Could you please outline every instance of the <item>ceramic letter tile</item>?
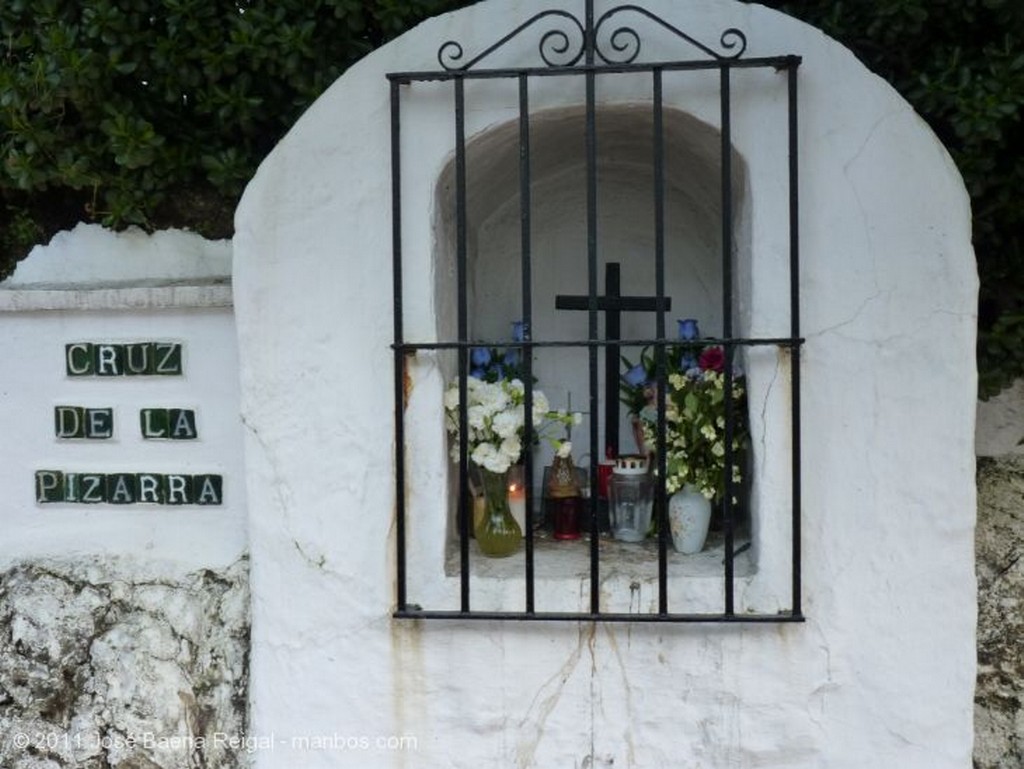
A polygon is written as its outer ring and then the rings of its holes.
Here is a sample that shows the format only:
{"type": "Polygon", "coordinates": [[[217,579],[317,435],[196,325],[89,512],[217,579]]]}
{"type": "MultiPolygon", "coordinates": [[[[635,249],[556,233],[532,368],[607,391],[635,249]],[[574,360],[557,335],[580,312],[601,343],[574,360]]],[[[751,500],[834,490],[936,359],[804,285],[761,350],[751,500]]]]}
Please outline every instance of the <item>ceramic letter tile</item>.
{"type": "Polygon", "coordinates": [[[160,408],[148,408],[140,410],[140,428],[143,439],[168,438],[168,410],[160,408]]]}
{"type": "Polygon", "coordinates": [[[94,409],[85,409],[85,437],[92,439],[107,439],[112,437],[113,426],[114,420],[112,408],[96,408],[94,409]]]}
{"type": "Polygon", "coordinates": [[[106,501],[112,504],[128,504],[136,502],[134,475],[125,473],[119,473],[106,475],[106,501]]]}
{"type": "Polygon", "coordinates": [[[113,344],[94,344],[95,373],[99,376],[120,376],[123,372],[123,366],[124,350],[123,345],[113,344]]]}
{"type": "Polygon", "coordinates": [[[78,501],[89,504],[100,503],[106,501],[105,496],[106,491],[105,480],[105,475],[93,473],[87,474],[78,474],[78,487],[79,497],[78,501]]]}
{"type": "Polygon", "coordinates": [[[195,420],[195,412],[192,410],[176,409],[169,409],[167,413],[168,417],[167,421],[168,425],[169,437],[172,439],[195,439],[197,435],[195,420]]]}
{"type": "Polygon", "coordinates": [[[163,486],[164,490],[164,503],[170,505],[186,505],[192,503],[192,480],[191,476],[178,474],[168,474],[163,476],[164,482],[163,486]]]}
{"type": "Polygon", "coordinates": [[[126,375],[150,375],[154,373],[155,363],[155,345],[151,343],[136,343],[124,345],[124,366],[126,375]]]}
{"type": "Polygon", "coordinates": [[[164,500],[164,488],[165,484],[163,475],[150,473],[139,473],[135,475],[135,500],[140,503],[162,504],[164,500]]]}
{"type": "Polygon", "coordinates": [[[193,480],[194,502],[198,505],[220,505],[222,502],[223,480],[221,475],[194,475],[193,480]]]}
{"type": "Polygon", "coordinates": [[[82,438],[86,436],[85,408],[73,406],[55,406],[54,411],[55,436],[61,439],[82,438]]]}
{"type": "Polygon", "coordinates": [[[42,504],[63,501],[64,495],[64,475],[61,471],[45,470],[38,470],[35,474],[36,498],[37,502],[42,504]]]}
{"type": "Polygon", "coordinates": [[[182,345],[177,343],[158,342],[154,344],[155,354],[155,368],[154,373],[158,375],[182,375],[182,345]]]}
{"type": "Polygon", "coordinates": [[[74,343],[65,345],[65,354],[66,372],[68,376],[87,376],[94,374],[94,362],[93,345],[89,343],[74,343]]]}

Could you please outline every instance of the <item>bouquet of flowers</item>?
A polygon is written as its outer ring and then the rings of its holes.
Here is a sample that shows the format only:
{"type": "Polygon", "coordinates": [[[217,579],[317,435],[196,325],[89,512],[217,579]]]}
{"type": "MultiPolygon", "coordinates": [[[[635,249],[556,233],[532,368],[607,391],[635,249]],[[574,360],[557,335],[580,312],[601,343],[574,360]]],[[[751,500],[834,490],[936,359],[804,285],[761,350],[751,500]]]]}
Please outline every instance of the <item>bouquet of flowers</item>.
{"type": "MultiPolygon", "coordinates": [[[[653,408],[656,394],[657,376],[657,362],[654,353],[647,347],[642,350],[639,362],[634,364],[622,355],[622,361],[627,370],[620,378],[620,401],[627,407],[628,413],[634,416],[641,416],[642,412],[653,408]]],[[[697,341],[699,337],[698,320],[690,318],[677,320],[679,343],[666,346],[665,353],[666,372],[678,371],[685,372],[699,365],[699,358],[703,349],[697,341]]]]}
{"type": "MultiPolygon", "coordinates": [[[[519,460],[522,453],[522,439],[525,421],[524,386],[519,379],[501,379],[491,383],[470,375],[467,379],[467,411],[468,449],[472,463],[494,473],[503,473],[519,460]]],[[[546,438],[557,449],[561,441],[551,438],[548,433],[549,428],[556,425],[570,426],[579,423],[582,415],[559,410],[552,410],[543,392],[534,389],[531,417],[536,436],[546,438]]],[[[451,439],[451,458],[457,462],[459,458],[459,387],[457,382],[450,384],[444,396],[448,431],[451,439]]]]}
{"type": "Polygon", "coordinates": [[[741,483],[744,453],[749,438],[744,377],[737,371],[732,374],[730,399],[725,398],[725,352],[721,346],[708,346],[698,343],[699,331],[696,319],[678,320],[680,343],[666,347],[667,382],[663,384],[657,380],[655,357],[646,349],[642,352],[640,362],[634,365],[623,359],[627,369],[621,381],[621,399],[639,420],[644,442],[648,446],[655,446],[657,431],[656,393],[659,386],[665,387],[666,490],[671,495],[686,485],[694,485],[707,499],[720,499],[724,493],[726,407],[732,402],[731,474],[733,483],[741,483]]]}
{"type": "MultiPolygon", "coordinates": [[[[686,485],[694,485],[707,499],[720,499],[724,493],[726,464],[725,432],[727,400],[725,391],[724,352],[721,347],[709,347],[701,354],[697,365],[684,372],[674,372],[669,375],[665,401],[666,461],[666,492],[671,495],[686,485]]],[[[734,485],[742,482],[742,463],[749,436],[746,413],[744,377],[736,375],[731,379],[731,401],[733,410],[731,450],[731,475],[734,485]]],[[[656,413],[653,420],[646,409],[641,415],[643,434],[648,445],[654,445],[656,438],[656,413]]]]}

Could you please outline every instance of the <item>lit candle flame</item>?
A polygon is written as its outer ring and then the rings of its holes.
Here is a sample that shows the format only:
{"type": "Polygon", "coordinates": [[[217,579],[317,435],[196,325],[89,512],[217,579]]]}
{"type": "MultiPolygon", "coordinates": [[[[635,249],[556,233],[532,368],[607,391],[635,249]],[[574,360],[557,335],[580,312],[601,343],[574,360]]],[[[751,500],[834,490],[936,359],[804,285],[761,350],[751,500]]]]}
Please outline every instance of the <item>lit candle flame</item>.
{"type": "Polygon", "coordinates": [[[521,530],[525,530],[526,520],[526,507],[525,490],[524,485],[513,482],[509,484],[507,498],[511,514],[515,519],[521,530]]]}

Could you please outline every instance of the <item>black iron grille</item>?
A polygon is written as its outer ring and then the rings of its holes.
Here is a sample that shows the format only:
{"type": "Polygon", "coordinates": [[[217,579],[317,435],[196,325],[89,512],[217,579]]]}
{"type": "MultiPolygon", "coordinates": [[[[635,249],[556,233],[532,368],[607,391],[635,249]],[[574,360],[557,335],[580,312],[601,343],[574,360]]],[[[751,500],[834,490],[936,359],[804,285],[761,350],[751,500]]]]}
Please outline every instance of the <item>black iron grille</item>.
{"type": "MultiPolygon", "coordinates": [[[[451,40],[438,49],[439,70],[389,73],[391,96],[394,307],[394,389],[396,416],[395,487],[396,491],[397,603],[395,618],[663,622],[801,622],[800,366],[798,198],[797,157],[797,73],[801,58],[791,55],[743,59],[747,37],[737,28],[721,34],[719,53],[638,5],[619,5],[595,19],[593,0],[586,0],[583,21],[566,11],[548,10],[533,16],[468,61],[462,46],[451,40]],[[533,467],[524,462],[526,503],[524,586],[525,611],[474,611],[470,585],[468,454],[465,436],[458,450],[459,481],[457,506],[460,594],[458,607],[424,608],[410,601],[406,562],[411,544],[407,539],[405,391],[409,357],[422,350],[451,350],[457,355],[461,437],[467,435],[467,375],[471,348],[479,343],[468,339],[468,327],[466,81],[496,79],[518,83],[519,190],[521,210],[521,319],[532,329],[531,268],[531,80],[553,76],[585,79],[587,295],[579,299],[588,316],[588,337],[583,340],[533,339],[528,332],[523,340],[500,343],[520,350],[524,368],[525,414],[531,414],[533,402],[532,361],[534,350],[560,347],[585,349],[589,361],[589,413],[597,415],[599,404],[598,354],[627,346],[651,346],[660,372],[665,373],[666,348],[674,343],[665,333],[665,233],[666,215],[663,81],[668,72],[717,71],[720,102],[722,337],[700,341],[722,347],[726,356],[724,392],[731,399],[732,359],[742,347],[775,346],[791,354],[791,585],[791,605],[781,611],[763,614],[736,611],[733,478],[724,472],[723,527],[723,606],[715,613],[695,613],[669,604],[665,481],[656,484],[658,607],[655,613],[602,612],[597,501],[597,462],[590,461],[588,513],[590,577],[589,609],[581,612],[547,612],[535,610],[533,467]],[[743,339],[733,334],[733,209],[734,203],[731,126],[733,98],[730,91],[735,69],[772,69],[785,79],[788,148],[789,272],[789,336],[743,339]],[[598,108],[595,88],[598,78],[617,73],[638,73],[650,78],[653,137],[651,159],[653,173],[655,293],[650,309],[655,315],[655,338],[617,340],[598,337],[598,320],[602,307],[598,287],[598,108]],[[402,229],[402,88],[427,81],[450,83],[455,164],[454,187],[457,338],[434,342],[409,341],[403,322],[402,229]],[[616,24],[629,13],[677,37],[682,48],[697,53],[693,59],[639,63],[642,39],[632,27],[616,24]],[[513,68],[478,68],[490,55],[527,31],[540,31],[540,66],[513,68]],[[561,27],[544,32],[545,24],[557,21],[561,27]]],[[[665,392],[658,388],[656,450],[658,478],[665,478],[665,392]]],[[[733,409],[726,409],[726,467],[731,467],[733,409]]],[[[605,401],[615,401],[618,367],[606,372],[605,401]]],[[[599,457],[597,418],[590,419],[589,456],[599,457]]],[[[523,446],[533,445],[533,426],[525,419],[523,446]]]]}

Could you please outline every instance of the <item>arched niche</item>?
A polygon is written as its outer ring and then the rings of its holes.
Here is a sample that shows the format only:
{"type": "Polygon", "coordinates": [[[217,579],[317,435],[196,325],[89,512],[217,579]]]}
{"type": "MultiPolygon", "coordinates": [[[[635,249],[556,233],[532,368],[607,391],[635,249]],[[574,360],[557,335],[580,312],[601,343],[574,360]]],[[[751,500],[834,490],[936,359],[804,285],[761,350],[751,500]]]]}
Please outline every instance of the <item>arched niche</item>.
{"type": "MultiPolygon", "coordinates": [[[[541,111],[530,115],[531,206],[530,210],[533,334],[535,340],[586,340],[588,313],[555,309],[555,296],[587,293],[587,184],[585,111],[582,105],[541,111]]],[[[703,335],[721,336],[723,309],[721,132],[681,110],[666,108],[663,113],[665,292],[673,305],[666,317],[666,337],[675,337],[675,318],[698,317],[703,335]]],[[[510,339],[510,322],[522,316],[520,166],[519,122],[514,120],[485,129],[466,143],[466,190],[467,300],[470,339],[492,343],[510,339]]],[[[655,295],[655,215],[654,126],[650,105],[602,105],[596,112],[598,291],[604,293],[604,264],[620,262],[622,295],[655,295]]],[[[438,338],[457,338],[455,161],[453,156],[438,177],[434,199],[436,317],[438,338]]],[[[533,363],[537,385],[556,408],[567,408],[571,392],[573,410],[586,409],[589,382],[586,350],[537,350],[533,363]]],[[[732,151],[733,256],[738,285],[749,272],[750,237],[744,213],[747,207],[747,168],[742,156],[732,151]]],[[[621,339],[655,338],[654,313],[623,313],[621,339]]],[[[623,454],[634,449],[625,409],[620,414],[620,448],[623,454]]],[[[734,328],[745,328],[748,308],[735,289],[738,310],[734,328]]],[[[589,426],[586,417],[577,435],[579,457],[585,450],[589,426]]],[[[640,350],[623,347],[622,355],[636,361],[640,350]]],[[[604,446],[603,406],[599,421],[599,445],[604,446]]],[[[551,455],[542,450],[536,461],[546,463],[551,455]]],[[[604,337],[604,315],[599,320],[599,336],[604,337]]],[[[603,355],[598,358],[603,382],[603,355]]]]}

